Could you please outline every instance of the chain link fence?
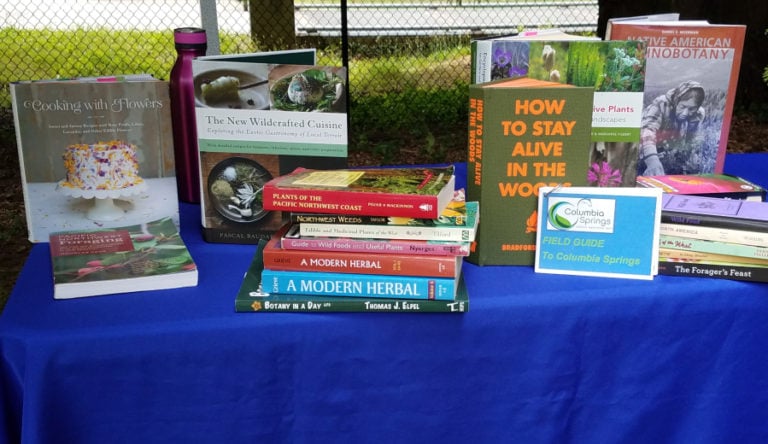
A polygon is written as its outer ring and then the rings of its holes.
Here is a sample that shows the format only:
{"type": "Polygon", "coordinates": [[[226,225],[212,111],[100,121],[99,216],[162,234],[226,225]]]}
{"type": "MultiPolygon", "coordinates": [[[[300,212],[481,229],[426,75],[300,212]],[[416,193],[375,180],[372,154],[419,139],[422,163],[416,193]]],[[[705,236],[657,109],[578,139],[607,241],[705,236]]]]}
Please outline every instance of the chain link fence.
{"type": "Polygon", "coordinates": [[[172,28],[188,26],[201,26],[219,31],[213,50],[224,54],[301,47],[318,47],[320,63],[334,64],[349,63],[352,134],[368,134],[364,126],[376,121],[381,128],[394,129],[402,125],[397,116],[410,113],[418,126],[440,126],[441,119],[462,122],[466,86],[469,82],[469,43],[472,38],[515,32],[524,28],[556,27],[568,31],[593,32],[597,29],[598,0],[549,1],[421,0],[352,0],[345,3],[346,12],[339,0],[71,0],[64,2],[45,0],[0,0],[0,40],[3,50],[0,60],[0,108],[6,116],[10,106],[8,83],[15,80],[147,72],[166,80],[176,56],[172,38],[172,28]],[[436,91],[444,91],[440,97],[433,96],[436,91]]]}

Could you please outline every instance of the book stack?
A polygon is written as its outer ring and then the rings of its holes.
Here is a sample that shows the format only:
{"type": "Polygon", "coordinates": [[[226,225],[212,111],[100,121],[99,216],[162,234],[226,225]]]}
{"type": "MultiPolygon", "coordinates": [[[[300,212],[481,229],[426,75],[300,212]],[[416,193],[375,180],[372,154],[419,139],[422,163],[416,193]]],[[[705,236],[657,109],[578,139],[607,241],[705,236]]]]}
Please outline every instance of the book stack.
{"type": "Polygon", "coordinates": [[[766,202],[686,195],[664,194],[663,199],[660,238],[659,273],[669,275],[707,277],[762,282],[768,282],[768,206],[766,202]]]}
{"type": "Polygon", "coordinates": [[[465,202],[463,190],[456,190],[452,166],[327,170],[299,170],[268,182],[262,192],[264,209],[291,212],[290,221],[269,240],[261,243],[237,296],[236,312],[314,312],[318,311],[379,312],[464,312],[468,310],[468,300],[462,277],[461,267],[478,225],[478,202],[465,202]]]}

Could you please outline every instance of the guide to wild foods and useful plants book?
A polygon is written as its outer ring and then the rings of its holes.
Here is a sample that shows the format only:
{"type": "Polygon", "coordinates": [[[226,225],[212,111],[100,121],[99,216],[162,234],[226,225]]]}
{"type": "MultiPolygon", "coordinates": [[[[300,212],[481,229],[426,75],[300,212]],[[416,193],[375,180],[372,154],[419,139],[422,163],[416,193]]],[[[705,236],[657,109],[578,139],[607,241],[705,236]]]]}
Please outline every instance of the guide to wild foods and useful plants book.
{"type": "Polygon", "coordinates": [[[142,74],[114,77],[100,77],[13,82],[10,86],[29,239],[33,242],[48,242],[49,234],[58,231],[122,226],[170,216],[178,225],[179,216],[168,83],[142,74]]]}
{"type": "Polygon", "coordinates": [[[347,68],[315,65],[315,49],[305,49],[260,53],[202,57],[195,59],[193,67],[201,177],[201,213],[204,238],[210,242],[257,244],[259,239],[267,239],[287,221],[287,212],[266,210],[262,204],[262,187],[271,179],[287,174],[299,167],[317,169],[343,168],[347,166],[347,68]]]}

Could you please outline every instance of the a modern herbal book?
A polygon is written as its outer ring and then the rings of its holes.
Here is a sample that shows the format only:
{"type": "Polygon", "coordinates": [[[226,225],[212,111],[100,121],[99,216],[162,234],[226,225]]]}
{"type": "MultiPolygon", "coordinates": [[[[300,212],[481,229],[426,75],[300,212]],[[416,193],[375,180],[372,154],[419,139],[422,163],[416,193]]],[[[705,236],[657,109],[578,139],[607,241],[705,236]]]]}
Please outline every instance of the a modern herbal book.
{"type": "Polygon", "coordinates": [[[263,208],[274,211],[309,212],[351,215],[412,217],[437,219],[453,198],[455,190],[454,165],[442,166],[413,166],[390,168],[375,168],[320,170],[297,169],[293,173],[273,179],[263,186],[263,208]]]}
{"type": "Polygon", "coordinates": [[[262,188],[269,180],[286,174],[298,168],[325,169],[345,168],[347,164],[348,131],[347,118],[347,68],[316,65],[314,48],[249,54],[201,57],[193,61],[193,66],[201,181],[201,212],[204,239],[211,242],[256,244],[259,239],[267,239],[287,221],[287,213],[265,209],[262,204],[262,188]]]}
{"type": "Polygon", "coordinates": [[[590,134],[593,97],[593,88],[576,86],[527,78],[517,78],[470,86],[467,195],[467,201],[479,201],[480,221],[469,261],[481,265],[533,265],[537,224],[537,197],[539,188],[546,186],[587,186],[587,169],[590,157],[590,134]]]}
{"type": "Polygon", "coordinates": [[[235,306],[235,312],[263,313],[276,312],[389,312],[412,313],[463,313],[469,311],[469,303],[467,291],[463,277],[459,277],[457,284],[456,297],[452,300],[399,299],[375,297],[376,298],[336,296],[323,296],[303,294],[279,294],[265,292],[262,283],[262,272],[264,268],[262,253],[265,241],[260,241],[260,245],[252,260],[236,297],[235,306]]]}
{"type": "Polygon", "coordinates": [[[60,299],[196,286],[198,279],[197,268],[174,223],[169,217],[149,222],[122,227],[58,232],[50,234],[50,250],[53,267],[54,297],[60,299]]]}
{"type": "Polygon", "coordinates": [[[589,171],[589,184],[602,187],[613,186],[635,187],[637,168],[645,75],[645,43],[638,40],[616,41],[604,41],[587,37],[564,39],[554,35],[549,39],[546,33],[529,37],[521,36],[476,41],[472,43],[472,83],[481,83],[508,78],[526,77],[594,88],[592,115],[591,148],[589,171]]]}
{"type": "Polygon", "coordinates": [[[620,20],[611,24],[606,39],[617,40],[632,39],[646,41],[646,78],[643,105],[639,175],[653,175],[722,173],[742,56],[746,27],[742,25],[729,25],[711,24],[701,21],[676,21],[620,20]]]}
{"type": "Polygon", "coordinates": [[[10,86],[29,239],[33,242],[48,242],[50,232],[120,226],[168,217],[179,223],[168,83],[146,75],[13,82],[10,86]]]}
{"type": "Polygon", "coordinates": [[[263,249],[263,260],[266,268],[274,270],[299,271],[312,271],[338,273],[362,273],[382,275],[417,276],[455,278],[459,277],[463,258],[459,256],[447,256],[427,255],[407,253],[403,254],[371,253],[364,255],[350,252],[336,251],[285,249],[281,248],[281,238],[289,227],[287,226],[275,233],[263,249]]]}

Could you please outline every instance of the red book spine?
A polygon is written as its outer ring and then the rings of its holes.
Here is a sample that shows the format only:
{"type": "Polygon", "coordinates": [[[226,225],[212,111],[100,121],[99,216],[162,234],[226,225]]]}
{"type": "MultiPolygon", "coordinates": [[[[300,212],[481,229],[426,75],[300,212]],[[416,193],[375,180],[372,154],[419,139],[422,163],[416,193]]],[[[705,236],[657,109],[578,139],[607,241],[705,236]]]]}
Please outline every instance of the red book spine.
{"type": "Polygon", "coordinates": [[[462,257],[398,254],[369,254],[363,255],[345,252],[313,250],[289,250],[280,248],[278,239],[272,238],[263,250],[264,267],[268,269],[288,271],[314,271],[343,273],[439,277],[457,277],[462,257]]]}

